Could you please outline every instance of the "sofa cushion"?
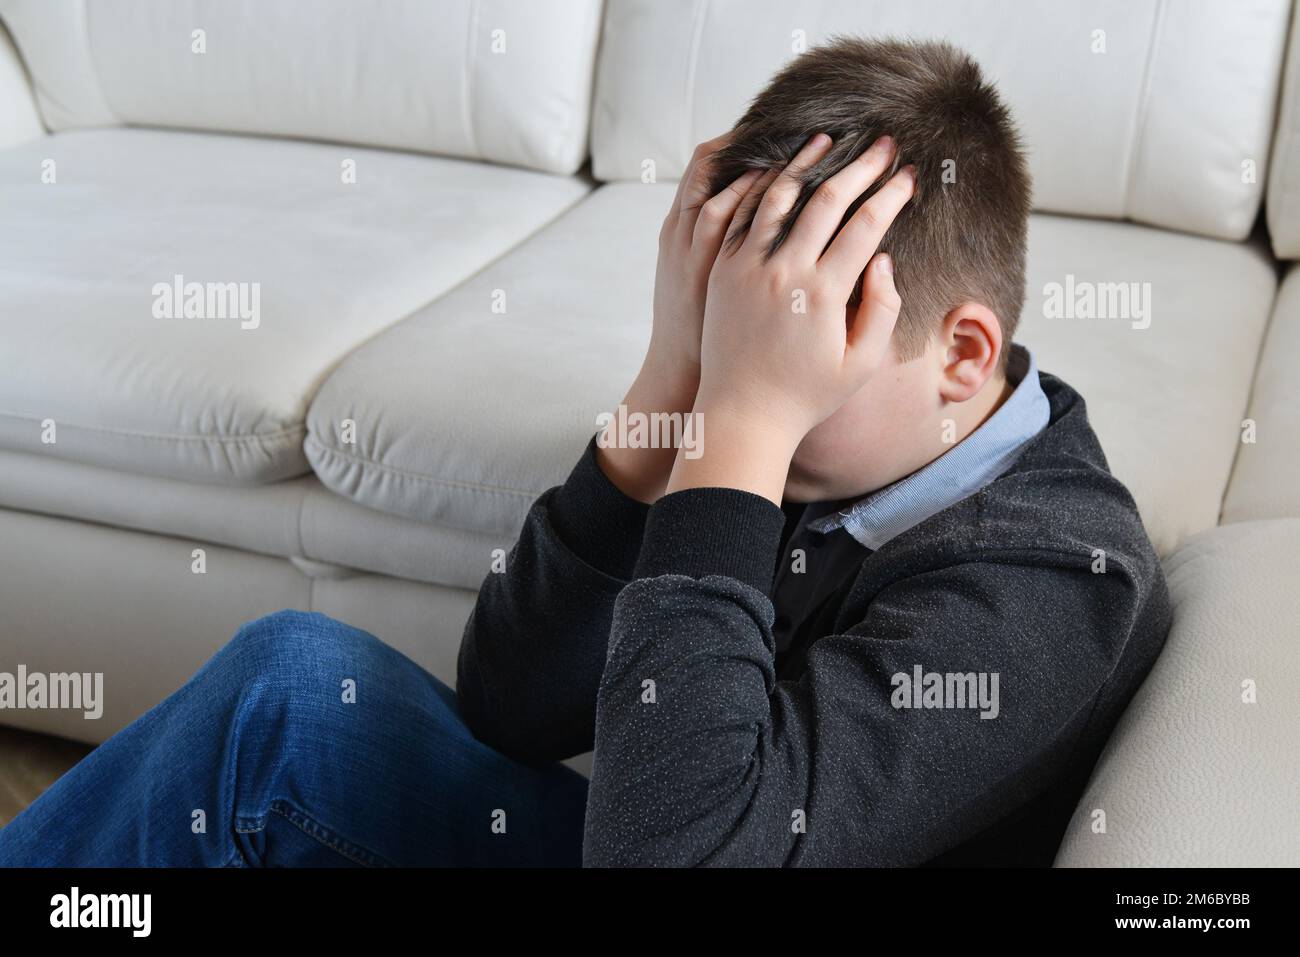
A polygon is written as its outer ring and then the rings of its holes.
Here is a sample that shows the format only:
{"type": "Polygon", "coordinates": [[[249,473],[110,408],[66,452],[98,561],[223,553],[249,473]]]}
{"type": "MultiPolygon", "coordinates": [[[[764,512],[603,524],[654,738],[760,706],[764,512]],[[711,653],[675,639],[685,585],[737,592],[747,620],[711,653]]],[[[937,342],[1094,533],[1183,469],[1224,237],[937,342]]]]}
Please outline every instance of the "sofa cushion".
{"type": "Polygon", "coordinates": [[[258,133],[404,149],[515,164],[557,173],[573,173],[585,159],[592,77],[600,20],[601,0],[440,0],[436,3],[407,0],[360,6],[348,0],[59,0],[0,0],[0,9],[36,81],[41,110],[51,130],[121,124],[258,133]],[[195,30],[202,30],[203,53],[195,52],[195,30]]]}
{"type": "Polygon", "coordinates": [[[1262,245],[1224,242],[1128,224],[1037,215],[1031,219],[1028,294],[1017,337],[1034,349],[1042,369],[1061,375],[1086,397],[1090,418],[1114,472],[1131,490],[1159,554],[1170,554],[1187,536],[1216,525],[1239,442],[1240,424],[1277,284],[1274,266],[1262,245]],[[1112,290],[1123,283],[1136,290],[1146,315],[1087,318],[1090,290],[1099,313],[1101,303],[1123,302],[1112,290]],[[1074,291],[1075,309],[1061,310],[1061,300],[1074,291]]]}
{"type": "Polygon", "coordinates": [[[593,169],[600,180],[641,179],[652,161],[659,179],[679,177],[694,144],[726,130],[767,80],[802,44],[813,45],[833,34],[950,39],[974,55],[1005,96],[1024,134],[1038,209],[1133,220],[1226,238],[1245,238],[1253,224],[1261,198],[1290,4],[1284,0],[1245,0],[1227,5],[1210,0],[1102,0],[1085,4],[1031,3],[1007,0],[969,4],[932,0],[609,0],[598,68],[592,139],[593,169]]]}
{"type": "Polygon", "coordinates": [[[1300,790],[1300,763],[1296,759],[1300,721],[1300,649],[1294,624],[1300,619],[1300,593],[1279,586],[1278,569],[1292,567],[1300,550],[1300,519],[1235,524],[1208,531],[1189,542],[1166,562],[1175,619],[1164,651],[1119,724],[1096,766],[1055,861],[1059,866],[1207,866],[1224,867],[1293,866],[1300,857],[1300,828],[1295,827],[1295,799],[1300,790]]]}
{"type": "Polygon", "coordinates": [[[191,541],[194,547],[214,544],[295,560],[309,577],[345,578],[363,571],[434,584],[477,590],[497,555],[511,548],[517,530],[491,535],[428,524],[370,509],[325,489],[314,474],[258,486],[214,485],[101,468],[40,455],[0,450],[0,507],[153,533],[191,541]]]}
{"type": "MultiPolygon", "coordinates": [[[[465,284],[350,354],[324,383],[309,412],[306,452],[325,485],[370,507],[416,519],[488,533],[516,530],[534,497],[563,479],[596,428],[596,415],[615,406],[638,368],[649,334],[657,232],[674,187],[626,183],[603,186],[555,222],[465,284]],[[341,442],[344,420],[355,422],[354,443],[341,442]]],[[[1259,343],[1276,285],[1267,255],[1257,248],[1119,223],[1038,215],[1031,220],[1029,294],[1020,338],[1038,353],[1040,366],[1081,389],[1114,470],[1132,488],[1157,547],[1167,552],[1188,534],[1216,524],[1259,343]],[[1083,318],[1080,310],[1051,310],[1055,283],[1076,300],[1091,283],[1148,282],[1151,319],[1083,318]]]]}
{"type": "Polygon", "coordinates": [[[355,346],[458,283],[526,237],[588,191],[579,180],[483,164],[346,147],[205,134],[114,129],[61,133],[0,153],[0,203],[7,227],[0,240],[0,445],[130,471],[212,482],[264,482],[307,471],[301,447],[306,408],[320,380],[355,346]],[[232,288],[255,318],[217,318],[232,288]],[[172,295],[179,275],[183,284],[201,283],[202,296],[172,295]],[[209,317],[183,317],[190,302],[209,317]],[[42,183],[44,170],[53,170],[55,183],[42,183]]]}
{"type": "Polygon", "coordinates": [[[619,184],[602,187],[532,239],[437,302],[355,351],[327,378],[309,412],[305,451],[325,486],[370,507],[422,521],[487,533],[516,532],[536,495],[565,477],[595,430],[596,415],[617,403],[638,367],[648,339],[657,231],[671,187],[619,184]],[[343,422],[354,421],[353,443],[343,442],[343,422]]]}
{"type": "Polygon", "coordinates": [[[1300,518],[1300,388],[1294,364],[1300,353],[1300,266],[1290,269],[1279,292],[1256,374],[1249,408],[1242,422],[1235,466],[1225,500],[1221,519],[1224,523],[1263,518],[1285,517],[1300,518]]]}

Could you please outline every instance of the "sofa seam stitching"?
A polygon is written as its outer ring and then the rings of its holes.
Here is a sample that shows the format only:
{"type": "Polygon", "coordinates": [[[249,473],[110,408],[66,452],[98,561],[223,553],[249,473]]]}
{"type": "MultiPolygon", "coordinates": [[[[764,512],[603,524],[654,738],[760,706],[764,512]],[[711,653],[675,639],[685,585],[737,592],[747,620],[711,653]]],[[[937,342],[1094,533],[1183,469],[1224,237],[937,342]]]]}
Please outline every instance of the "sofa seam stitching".
{"type": "Polygon", "coordinates": [[[464,480],[447,479],[418,473],[395,466],[343,452],[323,443],[309,432],[304,445],[321,454],[340,458],[363,469],[374,469],[429,484],[465,488],[529,498],[534,498],[542,493],[537,490],[527,490],[491,485],[464,480]]]}
{"type": "MultiPolygon", "coordinates": [[[[54,420],[57,427],[103,435],[124,436],[162,441],[213,442],[224,444],[234,444],[263,441],[291,436],[297,433],[306,434],[306,425],[291,426],[271,432],[261,433],[249,433],[227,436],[203,433],[185,434],[160,433],[114,428],[106,428],[63,421],[54,416],[45,416],[54,420]]],[[[25,422],[43,422],[40,418],[7,412],[0,412],[0,419],[10,419],[25,422]]]]}
{"type": "Polygon", "coordinates": [[[93,48],[91,41],[89,20],[90,14],[90,5],[89,0],[82,0],[82,9],[81,20],[86,52],[86,63],[97,94],[101,104],[117,125],[127,125],[119,112],[114,107],[109,99],[95,60],[93,48]]]}
{"type": "Polygon", "coordinates": [[[479,16],[479,0],[473,0],[469,14],[466,41],[466,60],[464,74],[465,79],[462,100],[462,107],[467,133],[470,143],[471,154],[480,159],[485,159],[480,149],[473,118],[473,75],[475,62],[474,51],[474,42],[479,16]]]}
{"type": "Polygon", "coordinates": [[[1146,117],[1149,111],[1155,72],[1155,63],[1158,51],[1158,42],[1164,26],[1165,5],[1164,0],[1157,0],[1155,16],[1148,45],[1139,104],[1134,120],[1133,144],[1130,151],[1121,218],[1134,219],[1132,204],[1135,180],[1144,150],[1146,117]]]}

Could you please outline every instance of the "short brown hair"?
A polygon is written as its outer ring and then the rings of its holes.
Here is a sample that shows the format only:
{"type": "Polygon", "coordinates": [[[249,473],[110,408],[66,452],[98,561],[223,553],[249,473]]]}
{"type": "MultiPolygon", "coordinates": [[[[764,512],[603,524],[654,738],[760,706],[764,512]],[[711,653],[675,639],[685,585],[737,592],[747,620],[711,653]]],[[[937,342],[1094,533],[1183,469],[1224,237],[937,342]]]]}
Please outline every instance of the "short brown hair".
{"type": "MultiPolygon", "coordinates": [[[[946,43],[838,38],[804,53],[778,73],[736,124],[731,142],[715,156],[711,174],[712,193],[717,193],[749,169],[782,170],[811,136],[822,131],[834,139],[830,152],[804,175],[800,196],[773,242],[771,252],[782,244],[800,211],[820,184],[862,154],[881,135],[889,134],[898,145],[893,167],[880,182],[904,164],[917,167],[917,193],[892,224],[879,248],[893,256],[902,309],[894,336],[900,358],[911,359],[923,352],[940,319],[965,300],[983,303],[998,316],[1004,334],[1004,363],[1025,299],[1025,246],[1032,187],[1018,136],[1008,111],[971,56],[946,43]]],[[[876,190],[878,183],[860,197],[849,213],[876,190]]]]}

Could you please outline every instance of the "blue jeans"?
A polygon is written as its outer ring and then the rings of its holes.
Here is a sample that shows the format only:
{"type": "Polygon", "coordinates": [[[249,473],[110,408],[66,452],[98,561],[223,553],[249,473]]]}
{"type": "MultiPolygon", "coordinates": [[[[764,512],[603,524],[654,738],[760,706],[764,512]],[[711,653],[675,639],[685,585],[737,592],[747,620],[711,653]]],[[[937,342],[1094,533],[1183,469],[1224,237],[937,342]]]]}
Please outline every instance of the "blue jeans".
{"type": "Polygon", "coordinates": [[[370,635],[318,614],[284,611],[249,623],[178,691],[93,751],[0,832],[0,865],[193,866],[580,865],[587,782],[562,764],[537,769],[515,763],[477,741],[459,718],[454,692],[400,653],[370,635]]]}

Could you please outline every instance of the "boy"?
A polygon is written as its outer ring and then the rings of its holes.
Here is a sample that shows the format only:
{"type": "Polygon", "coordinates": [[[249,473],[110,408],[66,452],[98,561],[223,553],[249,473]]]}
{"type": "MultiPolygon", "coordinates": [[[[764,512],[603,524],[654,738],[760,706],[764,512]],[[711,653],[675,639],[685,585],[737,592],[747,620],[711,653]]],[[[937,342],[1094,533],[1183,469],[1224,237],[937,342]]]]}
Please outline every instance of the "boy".
{"type": "Polygon", "coordinates": [[[461,644],[457,696],[378,640],[318,615],[283,613],[249,624],[182,689],[96,751],[0,834],[0,863],[489,863],[890,865],[928,863],[1048,863],[1100,747],[1165,640],[1170,608],[1159,566],[1128,492],[1109,473],[1079,396],[1010,343],[1022,304],[1029,181],[1008,115],[969,58],[944,45],[839,40],[798,58],[760,95],[729,137],[698,149],[661,231],[651,347],[617,415],[689,414],[702,426],[695,449],[618,447],[616,420],[562,484],[537,500],[502,575],[488,575],[461,644]],[[595,747],[591,785],[555,762],[595,747]],[[357,705],[338,704],[339,675],[355,678],[357,705]],[[185,826],[196,807],[216,823],[201,837],[185,826]]]}
{"type": "Polygon", "coordinates": [[[946,45],[837,41],[798,58],[759,95],[728,141],[698,150],[662,233],[654,331],[645,365],[623,404],[627,411],[688,411],[704,423],[701,456],[651,449],[598,449],[535,508],[518,547],[527,571],[488,582],[461,651],[461,708],[478,737],[523,760],[549,761],[596,746],[584,846],[588,864],[909,864],[932,860],[1049,862],[1099,748],[1164,641],[1170,615],[1160,569],[1128,493],[1108,472],[1079,396],[1010,345],[1023,300],[1029,181],[1008,115],[971,60],[946,45]]]}

